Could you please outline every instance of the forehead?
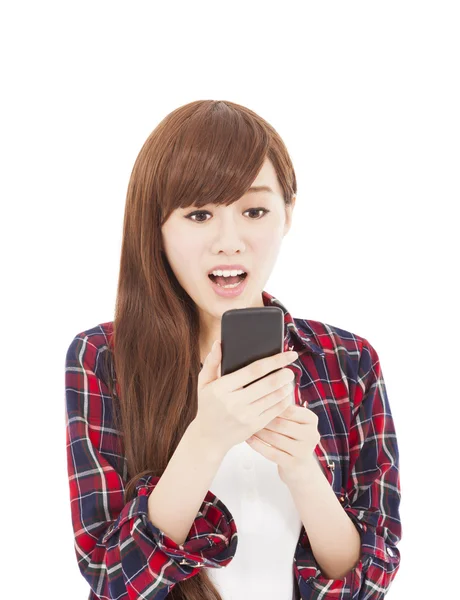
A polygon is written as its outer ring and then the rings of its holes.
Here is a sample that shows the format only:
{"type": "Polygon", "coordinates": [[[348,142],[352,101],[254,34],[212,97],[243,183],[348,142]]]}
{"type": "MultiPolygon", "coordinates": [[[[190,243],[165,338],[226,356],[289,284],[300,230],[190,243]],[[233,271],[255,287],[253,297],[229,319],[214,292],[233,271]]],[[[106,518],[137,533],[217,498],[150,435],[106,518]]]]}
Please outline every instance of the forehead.
{"type": "Polygon", "coordinates": [[[280,186],[275,169],[271,161],[267,158],[266,158],[257,176],[252,185],[253,186],[266,186],[270,187],[273,191],[273,193],[279,193],[281,190],[280,186]]]}
{"type": "MultiPolygon", "coordinates": [[[[273,201],[275,202],[284,197],[282,188],[273,165],[270,159],[266,158],[259,172],[248,190],[232,204],[249,200],[256,200],[262,197],[264,201],[273,201]]],[[[183,212],[191,207],[199,206],[200,203],[196,203],[192,201],[186,208],[181,207],[175,210],[183,212]]],[[[228,207],[224,204],[216,206],[217,209],[223,209],[228,207]]],[[[210,205],[210,203],[205,204],[203,203],[201,207],[210,205]]]]}
{"type": "MultiPolygon", "coordinates": [[[[264,185],[253,185],[245,194],[232,204],[237,205],[241,202],[251,200],[256,200],[262,196],[265,202],[271,200],[276,201],[277,199],[277,195],[272,186],[264,185]]],[[[230,207],[223,205],[214,207],[218,210],[228,209],[230,207]]],[[[184,211],[188,208],[180,208],[178,210],[184,211]]],[[[208,207],[211,203],[203,205],[208,207]]],[[[193,202],[191,206],[197,206],[193,202]]]]}

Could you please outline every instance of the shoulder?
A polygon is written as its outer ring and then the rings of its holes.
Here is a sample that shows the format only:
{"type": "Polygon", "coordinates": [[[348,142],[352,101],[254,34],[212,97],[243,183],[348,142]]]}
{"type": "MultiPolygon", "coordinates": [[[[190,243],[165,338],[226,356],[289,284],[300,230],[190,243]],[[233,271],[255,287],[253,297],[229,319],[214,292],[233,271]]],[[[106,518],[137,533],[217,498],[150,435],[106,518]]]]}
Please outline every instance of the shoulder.
{"type": "Polygon", "coordinates": [[[358,334],[340,327],[316,320],[295,318],[294,320],[297,328],[308,337],[313,338],[313,341],[327,354],[334,353],[338,351],[342,351],[354,354],[361,351],[363,347],[369,345],[367,339],[358,334]]]}
{"type": "Polygon", "coordinates": [[[295,325],[301,333],[306,339],[310,338],[311,342],[324,352],[324,358],[327,360],[337,360],[342,364],[353,366],[355,371],[373,363],[378,362],[379,359],[376,351],[367,338],[359,334],[332,324],[311,319],[294,318],[295,325]]]}
{"type": "Polygon", "coordinates": [[[105,381],[106,373],[107,359],[111,349],[113,334],[113,321],[108,321],[89,328],[74,335],[66,351],[66,365],[70,366],[75,363],[79,366],[84,368],[93,372],[100,378],[105,381]]]}
{"type": "MultiPolygon", "coordinates": [[[[386,390],[379,355],[368,339],[349,330],[323,322],[309,319],[295,319],[296,326],[314,345],[324,352],[323,356],[317,355],[319,360],[315,358],[317,377],[331,384],[333,398],[340,397],[340,385],[345,385],[343,392],[349,399],[353,413],[360,407],[367,392],[372,389],[384,395],[384,401],[386,402],[386,390]]],[[[347,404],[342,403],[339,411],[347,410],[347,404]]],[[[306,371],[311,364],[307,360],[303,362],[307,367],[306,371]]],[[[374,402],[370,402],[371,407],[374,402]]]]}

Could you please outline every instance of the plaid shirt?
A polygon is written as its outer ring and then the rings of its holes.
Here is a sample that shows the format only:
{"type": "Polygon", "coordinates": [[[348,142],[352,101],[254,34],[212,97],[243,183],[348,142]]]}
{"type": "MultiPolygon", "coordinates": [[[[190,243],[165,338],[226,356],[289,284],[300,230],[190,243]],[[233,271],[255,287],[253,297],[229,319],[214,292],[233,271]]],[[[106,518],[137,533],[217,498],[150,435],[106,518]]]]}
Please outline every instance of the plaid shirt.
{"type": "MultiPolygon", "coordinates": [[[[76,335],[67,350],[65,370],[66,436],[68,475],[75,551],[79,569],[90,587],[89,599],[164,599],[175,584],[197,574],[202,566],[220,568],[229,564],[237,549],[237,524],[223,501],[208,490],[184,545],[178,545],[148,520],[148,497],[160,478],[146,475],[136,483],[136,497],[125,503],[124,485],[129,477],[120,434],[113,426],[112,402],[106,382],[103,356],[112,340],[113,322],[106,322],[76,335]]],[[[401,538],[399,456],[396,435],[379,358],[375,349],[362,337],[322,322],[293,318],[279,300],[264,291],[262,297],[265,306],[278,306],[284,311],[284,350],[293,349],[300,353],[297,361],[288,366],[295,372],[295,402],[317,413],[321,439],[315,450],[323,471],[336,495],[361,536],[361,555],[358,564],[341,579],[328,579],[323,576],[312,552],[307,533],[302,525],[293,561],[293,599],[382,599],[399,569],[400,555],[397,545],[401,538]]]]}

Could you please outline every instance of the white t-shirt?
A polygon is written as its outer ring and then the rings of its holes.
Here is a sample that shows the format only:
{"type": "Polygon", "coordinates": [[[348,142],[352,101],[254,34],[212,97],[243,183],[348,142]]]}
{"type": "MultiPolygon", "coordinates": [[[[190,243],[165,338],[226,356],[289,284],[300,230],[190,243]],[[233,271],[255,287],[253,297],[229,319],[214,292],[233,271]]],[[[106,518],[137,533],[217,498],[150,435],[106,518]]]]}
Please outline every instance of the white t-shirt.
{"type": "MultiPolygon", "coordinates": [[[[293,560],[302,525],[301,520],[289,489],[279,477],[277,465],[254,450],[244,441],[231,448],[224,458],[209,488],[227,507],[234,518],[238,535],[238,542],[235,556],[227,566],[220,569],[203,567],[222,596],[223,600],[244,600],[244,598],[262,598],[266,600],[291,600],[293,592],[293,560]]],[[[294,404],[294,391],[291,399],[294,404]]]]}

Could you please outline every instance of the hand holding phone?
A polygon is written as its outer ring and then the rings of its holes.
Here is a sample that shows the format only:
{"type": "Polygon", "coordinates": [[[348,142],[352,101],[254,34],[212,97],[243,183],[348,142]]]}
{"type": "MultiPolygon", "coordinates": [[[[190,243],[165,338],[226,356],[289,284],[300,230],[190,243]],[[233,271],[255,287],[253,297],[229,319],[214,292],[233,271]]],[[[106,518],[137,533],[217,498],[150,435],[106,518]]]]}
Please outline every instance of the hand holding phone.
{"type": "Polygon", "coordinates": [[[226,453],[231,447],[244,441],[279,415],[291,404],[292,384],[294,373],[285,367],[296,360],[299,355],[295,352],[282,352],[255,361],[235,371],[219,377],[218,373],[222,356],[220,343],[216,342],[206,358],[198,377],[198,410],[194,422],[202,436],[219,452],[226,453]]]}

